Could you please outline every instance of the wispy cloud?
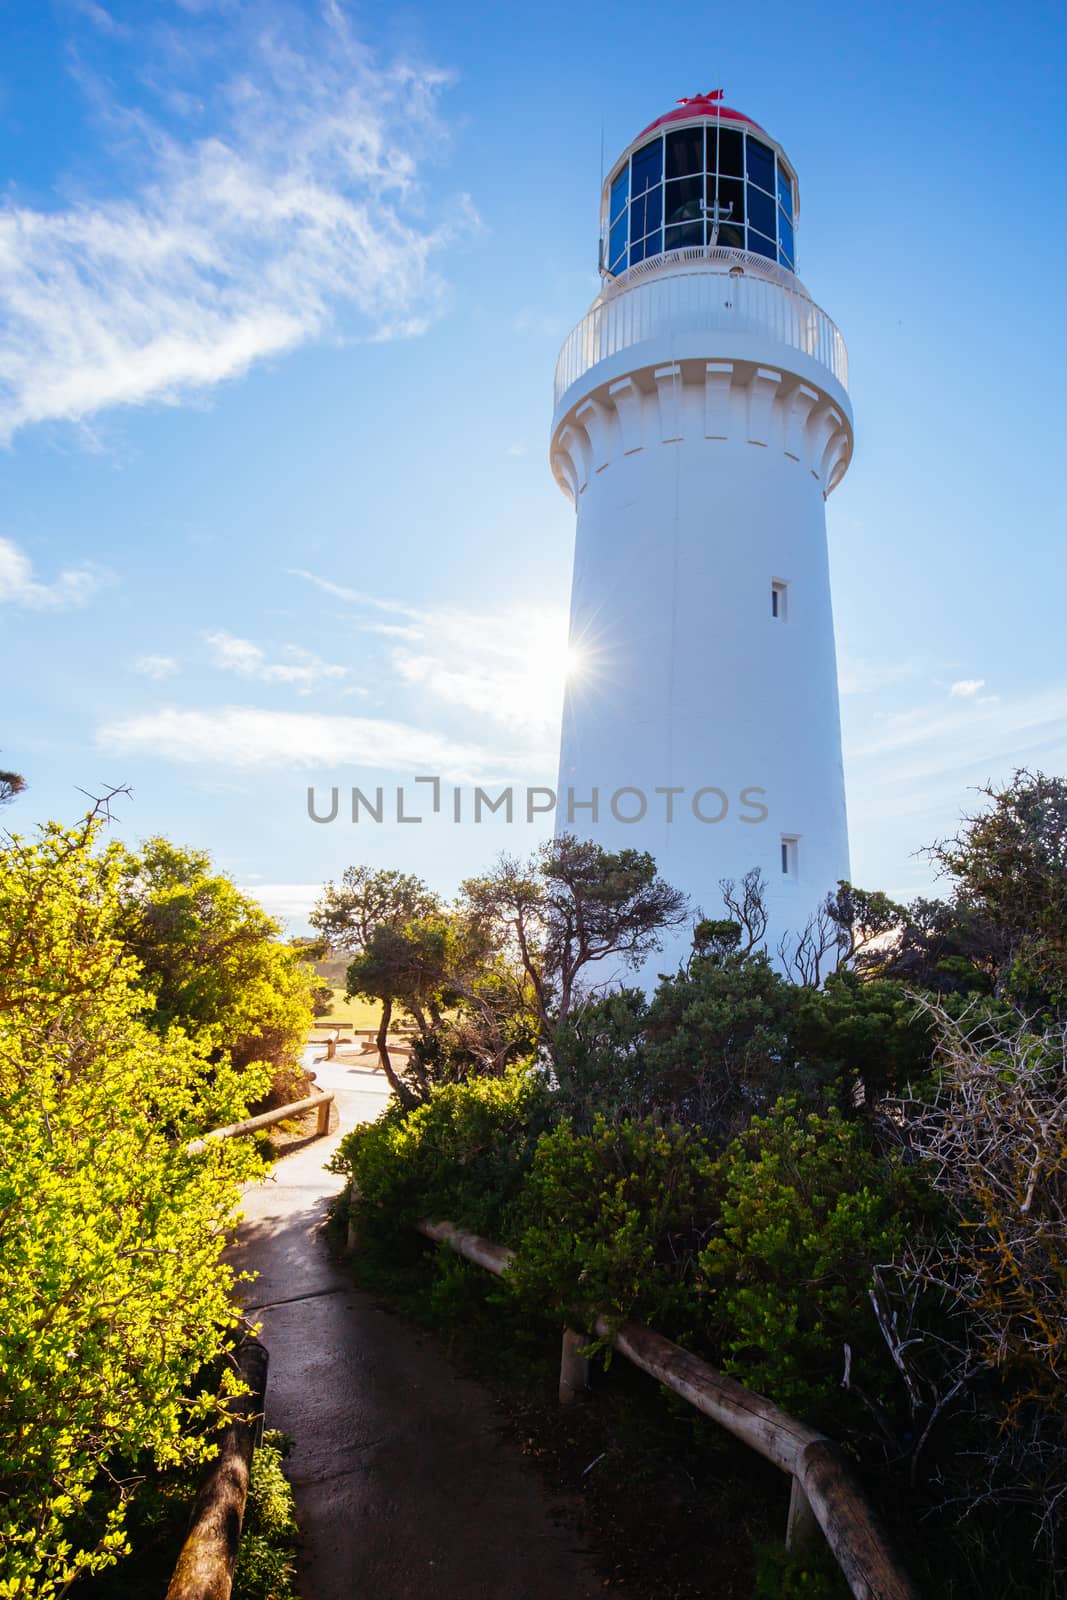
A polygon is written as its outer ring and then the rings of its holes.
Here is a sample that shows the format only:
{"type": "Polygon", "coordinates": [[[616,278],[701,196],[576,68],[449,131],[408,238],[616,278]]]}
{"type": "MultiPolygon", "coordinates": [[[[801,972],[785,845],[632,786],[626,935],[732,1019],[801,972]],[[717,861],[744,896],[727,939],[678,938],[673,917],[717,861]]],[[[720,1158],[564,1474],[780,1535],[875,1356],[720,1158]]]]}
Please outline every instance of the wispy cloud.
{"type": "Polygon", "coordinates": [[[281,661],[271,661],[262,646],[223,631],[204,633],[213,666],[252,681],[284,684],[294,687],[300,694],[306,694],[326,683],[336,683],[348,677],[350,669],[341,665],[329,663],[314,654],[294,645],[283,646],[281,661]]]}
{"type": "Polygon", "coordinates": [[[430,730],[388,720],[265,710],[251,707],[231,706],[208,709],[165,708],[155,712],[112,721],[98,729],[96,743],[101,750],[114,755],[149,756],[184,764],[212,764],[249,769],[264,768],[332,771],[346,766],[373,771],[435,773],[453,782],[488,780],[509,774],[526,777],[521,760],[508,761],[473,742],[454,740],[430,730]]]}
{"type": "Polygon", "coordinates": [[[89,564],[62,569],[51,582],[43,582],[35,578],[31,559],[11,540],[0,537],[0,603],[37,611],[72,609],[87,604],[100,588],[113,580],[110,574],[89,564]]]}
{"type": "Polygon", "coordinates": [[[919,673],[918,663],[911,661],[893,661],[875,660],[842,653],[838,663],[839,691],[844,695],[855,695],[875,692],[901,684],[917,677],[919,673]]]}
{"type": "Polygon", "coordinates": [[[1011,698],[972,696],[945,698],[871,720],[848,737],[846,750],[850,781],[850,801],[857,800],[854,811],[869,818],[927,812],[951,819],[957,815],[969,787],[1008,778],[1017,766],[1035,766],[1058,771],[1067,763],[1067,685],[1057,685],[1011,698]]]}
{"type": "Polygon", "coordinates": [[[534,761],[555,763],[567,663],[567,616],[562,608],[518,606],[489,613],[477,613],[455,607],[422,608],[348,588],[304,570],[296,570],[298,576],[358,609],[362,628],[396,640],[389,658],[396,679],[448,705],[474,714],[480,723],[487,720],[522,740],[534,761]]]}
{"type": "Polygon", "coordinates": [[[133,662],[133,670],[140,675],[156,680],[161,680],[174,676],[179,670],[179,664],[175,657],[156,654],[145,654],[137,657],[133,662]]]}
{"type": "Polygon", "coordinates": [[[972,698],[978,695],[985,686],[985,679],[967,679],[957,681],[952,684],[949,691],[951,698],[972,698]]]}
{"type": "MultiPolygon", "coordinates": [[[[261,29],[234,64],[209,135],[180,137],[137,113],[110,106],[127,148],[135,144],[148,172],[125,198],[86,198],[52,211],[6,203],[0,213],[0,440],[26,425],[50,419],[81,420],[108,407],[178,399],[243,373],[252,363],[352,325],[371,339],[417,335],[440,309],[444,289],[431,261],[444,243],[475,222],[467,200],[451,201],[448,222],[437,224],[422,209],[419,179],[422,154],[443,137],[434,113],[444,75],[399,61],[381,68],[350,34],[338,6],[327,6],[321,25],[308,20],[299,41],[283,37],[276,20],[261,29]]],[[[98,26],[110,16],[92,6],[98,26]]]]}

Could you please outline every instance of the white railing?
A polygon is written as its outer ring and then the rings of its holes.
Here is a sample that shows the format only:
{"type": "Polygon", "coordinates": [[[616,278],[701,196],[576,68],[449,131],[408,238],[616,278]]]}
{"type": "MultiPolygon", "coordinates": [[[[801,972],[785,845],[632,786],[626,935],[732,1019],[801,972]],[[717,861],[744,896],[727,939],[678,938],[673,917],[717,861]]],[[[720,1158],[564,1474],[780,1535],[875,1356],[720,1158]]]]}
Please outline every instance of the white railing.
{"type": "Polygon", "coordinates": [[[671,330],[680,334],[695,332],[752,333],[776,340],[818,361],[847,391],[848,361],[844,340],[832,320],[803,292],[763,277],[705,268],[688,272],[650,273],[620,288],[593,308],[572,331],[563,345],[557,362],[555,378],[555,405],[569,388],[597,364],[618,353],[671,330]]]}

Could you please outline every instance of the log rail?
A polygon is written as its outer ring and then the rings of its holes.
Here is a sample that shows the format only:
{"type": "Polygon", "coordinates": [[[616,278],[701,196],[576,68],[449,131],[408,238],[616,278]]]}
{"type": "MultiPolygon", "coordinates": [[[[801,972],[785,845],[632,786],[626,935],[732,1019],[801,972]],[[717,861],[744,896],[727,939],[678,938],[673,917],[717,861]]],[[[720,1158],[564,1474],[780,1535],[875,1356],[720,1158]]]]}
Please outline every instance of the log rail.
{"type": "Polygon", "coordinates": [[[275,1125],[291,1118],[313,1110],[317,1111],[316,1136],[328,1133],[330,1108],[334,1099],[334,1091],[322,1091],[304,1099],[224,1127],[213,1130],[202,1138],[191,1141],[185,1147],[188,1154],[203,1153],[209,1143],[248,1135],[275,1125]]]}
{"type": "MultiPolygon", "coordinates": [[[[820,1528],[856,1600],[919,1600],[918,1594],[891,1549],[880,1521],[853,1473],[843,1450],[832,1440],[787,1414],[773,1403],[651,1329],[631,1321],[617,1326],[601,1315],[592,1320],[589,1332],[611,1344],[617,1352],[789,1475],[792,1482],[785,1543],[798,1549],[820,1528]]],[[[417,1222],[416,1230],[497,1276],[505,1274],[514,1252],[444,1221],[417,1222]]],[[[580,1352],[587,1339],[567,1328],[563,1335],[560,1381],[560,1403],[569,1403],[586,1384],[587,1365],[580,1352]]]]}

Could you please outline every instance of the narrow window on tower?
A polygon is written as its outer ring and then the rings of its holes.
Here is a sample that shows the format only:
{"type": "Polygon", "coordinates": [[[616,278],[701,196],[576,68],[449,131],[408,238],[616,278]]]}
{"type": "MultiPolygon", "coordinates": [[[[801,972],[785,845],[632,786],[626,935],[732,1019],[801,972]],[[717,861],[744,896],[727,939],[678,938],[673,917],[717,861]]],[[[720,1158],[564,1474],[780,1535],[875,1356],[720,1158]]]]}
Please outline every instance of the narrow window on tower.
{"type": "Polygon", "coordinates": [[[786,836],[782,835],[780,843],[780,858],[781,872],[783,876],[792,879],[796,879],[798,872],[798,838],[794,836],[786,836]]]}
{"type": "Polygon", "coordinates": [[[785,581],[776,579],[771,582],[771,617],[778,620],[785,620],[787,613],[788,585],[785,581]]]}

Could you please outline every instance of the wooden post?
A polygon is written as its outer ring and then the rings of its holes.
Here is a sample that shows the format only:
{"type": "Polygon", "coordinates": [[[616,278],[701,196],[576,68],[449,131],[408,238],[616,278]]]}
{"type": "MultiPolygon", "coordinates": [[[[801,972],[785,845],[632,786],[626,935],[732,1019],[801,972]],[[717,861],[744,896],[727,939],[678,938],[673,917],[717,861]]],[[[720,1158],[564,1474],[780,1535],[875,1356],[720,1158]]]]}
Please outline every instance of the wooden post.
{"type": "Polygon", "coordinates": [[[559,1385],[559,1402],[562,1407],[574,1404],[589,1387],[589,1361],[580,1353],[589,1340],[567,1327],[563,1329],[559,1385]]]}
{"type": "Polygon", "coordinates": [[[810,1548],[821,1539],[821,1530],[804,1489],[796,1476],[792,1476],[785,1542],[787,1550],[798,1553],[810,1548]]]}
{"type": "Polygon", "coordinates": [[[328,1037],[326,1043],[326,1059],[329,1060],[334,1058],[336,1054],[338,1035],[334,1030],[328,1037]]]}
{"type": "Polygon", "coordinates": [[[328,1134],[329,1130],[330,1112],[333,1099],[320,1101],[317,1108],[316,1136],[328,1134]]]}
{"type": "Polygon", "coordinates": [[[263,1413],[268,1361],[267,1349],[253,1339],[244,1339],[237,1350],[237,1364],[251,1392],[230,1404],[236,1416],[223,1433],[218,1456],[209,1464],[194,1503],[190,1527],[166,1594],[166,1600],[229,1600],[239,1544],[258,1422],[263,1413]]]}

